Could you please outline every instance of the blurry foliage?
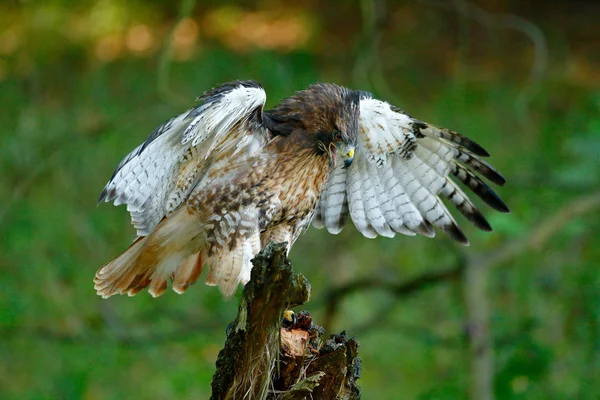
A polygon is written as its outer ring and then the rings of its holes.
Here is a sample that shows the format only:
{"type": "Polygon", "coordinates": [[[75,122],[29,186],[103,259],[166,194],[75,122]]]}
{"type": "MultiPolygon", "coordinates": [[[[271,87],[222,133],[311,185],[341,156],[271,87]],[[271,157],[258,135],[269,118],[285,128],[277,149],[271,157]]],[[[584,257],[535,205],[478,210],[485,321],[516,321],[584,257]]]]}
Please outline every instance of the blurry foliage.
{"type": "MultiPolygon", "coordinates": [[[[257,79],[266,87],[270,105],[315,81],[331,81],[377,93],[424,120],[461,131],[485,146],[493,156],[493,164],[507,177],[508,185],[499,191],[514,213],[505,216],[484,210],[495,229],[493,235],[475,231],[459,218],[473,244],[462,250],[444,237],[366,240],[350,226],[337,237],[312,229],[300,239],[290,257],[313,284],[312,310],[317,321],[324,318],[322,297],[329,287],[367,277],[399,281],[453,264],[459,254],[483,254],[528,234],[532,226],[578,196],[595,191],[600,181],[600,95],[598,5],[593,2],[558,2],[544,8],[517,1],[476,2],[493,15],[516,14],[538,27],[547,39],[549,63],[534,83],[530,76],[534,51],[531,40],[520,31],[489,26],[475,18],[458,16],[454,4],[425,1],[417,3],[332,1],[328,2],[234,1],[184,2],[179,10],[171,1],[7,1],[0,4],[0,372],[0,398],[206,398],[218,350],[223,344],[225,328],[235,313],[236,301],[223,301],[216,290],[198,285],[181,297],[170,293],[154,301],[144,294],[131,298],[97,299],[91,280],[96,269],[124,249],[134,236],[124,208],[95,207],[97,196],[118,161],[160,123],[185,109],[197,95],[218,83],[235,79],[257,79]],[[529,103],[517,101],[524,90],[529,91],[529,103]],[[181,15],[186,5],[194,5],[191,15],[181,15]],[[173,99],[160,89],[161,78],[168,89],[173,99]]],[[[495,392],[498,398],[600,398],[600,245],[598,212],[570,223],[546,244],[490,271],[492,331],[496,356],[495,392]]],[[[384,291],[359,292],[345,299],[332,331],[344,328],[359,336],[364,368],[361,384],[366,399],[450,399],[467,397],[469,377],[464,304],[460,283],[449,281],[400,302],[384,291]],[[375,325],[365,326],[382,308],[386,311],[375,325]]]]}

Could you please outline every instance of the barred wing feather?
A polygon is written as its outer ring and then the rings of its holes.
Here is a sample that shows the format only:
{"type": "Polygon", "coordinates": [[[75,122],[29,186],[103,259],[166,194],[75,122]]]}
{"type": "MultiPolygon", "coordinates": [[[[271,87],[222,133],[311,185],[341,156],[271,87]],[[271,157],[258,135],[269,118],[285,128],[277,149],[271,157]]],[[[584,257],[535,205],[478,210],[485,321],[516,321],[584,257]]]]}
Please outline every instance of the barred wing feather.
{"type": "Polygon", "coordinates": [[[330,233],[340,233],[348,214],[358,230],[369,238],[380,236],[392,237],[396,233],[433,237],[436,233],[431,227],[437,227],[462,244],[468,245],[468,240],[440,198],[445,199],[459,210],[469,221],[482,230],[490,231],[491,227],[478,209],[453,179],[465,185],[491,207],[501,212],[509,212],[508,208],[495,192],[480,178],[478,174],[498,185],[503,185],[506,181],[495,169],[481,158],[490,156],[480,145],[457,133],[416,120],[397,108],[374,98],[368,93],[363,93],[360,104],[359,138],[354,161],[349,168],[336,167],[331,174],[319,202],[314,221],[316,227],[325,227],[330,233]]]}
{"type": "Polygon", "coordinates": [[[197,182],[201,179],[209,165],[208,159],[219,152],[228,151],[236,152],[243,151],[255,152],[262,148],[267,139],[267,132],[262,123],[262,112],[266,99],[266,93],[258,83],[253,81],[235,81],[210,90],[200,97],[201,104],[171,119],[153,131],[146,141],[135,149],[121,161],[100,196],[99,201],[113,201],[115,205],[126,204],[139,237],[148,235],[164,217],[176,210],[185,200],[197,182]]]}

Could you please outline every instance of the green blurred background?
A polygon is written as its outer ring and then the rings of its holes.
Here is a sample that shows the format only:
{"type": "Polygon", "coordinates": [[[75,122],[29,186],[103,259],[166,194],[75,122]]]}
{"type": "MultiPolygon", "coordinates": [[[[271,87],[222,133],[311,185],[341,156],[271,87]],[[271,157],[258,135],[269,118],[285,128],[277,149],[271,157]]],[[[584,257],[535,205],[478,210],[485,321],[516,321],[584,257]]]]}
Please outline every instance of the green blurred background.
{"type": "Polygon", "coordinates": [[[502,399],[600,399],[600,193],[600,3],[593,1],[439,1],[399,2],[379,0],[223,1],[28,0],[0,2],[0,355],[0,399],[137,399],[208,398],[217,353],[224,343],[226,326],[236,314],[237,300],[223,301],[216,289],[197,284],[182,297],[170,292],[155,300],[146,294],[102,300],[94,294],[92,280],[95,270],[125,249],[135,235],[124,207],[96,206],[96,199],[117,163],[159,124],[191,106],[195,97],[218,83],[236,79],[257,79],[267,89],[269,106],[316,81],[329,81],[370,91],[423,120],[460,131],[483,145],[509,183],[498,190],[513,212],[508,216],[483,208],[496,232],[480,233],[458,217],[471,241],[471,248],[460,247],[441,234],[435,239],[400,237],[368,241],[349,226],[338,237],[310,228],[290,253],[296,270],[306,275],[314,287],[309,310],[332,333],[345,329],[359,338],[364,366],[361,384],[364,399],[456,399],[489,395],[502,399]],[[339,307],[332,310],[324,300],[336,287],[373,280],[375,284],[336,297],[339,307]],[[389,290],[376,282],[417,282],[411,292],[389,290]],[[466,267],[468,272],[446,276],[422,286],[420,278],[466,267]]]}

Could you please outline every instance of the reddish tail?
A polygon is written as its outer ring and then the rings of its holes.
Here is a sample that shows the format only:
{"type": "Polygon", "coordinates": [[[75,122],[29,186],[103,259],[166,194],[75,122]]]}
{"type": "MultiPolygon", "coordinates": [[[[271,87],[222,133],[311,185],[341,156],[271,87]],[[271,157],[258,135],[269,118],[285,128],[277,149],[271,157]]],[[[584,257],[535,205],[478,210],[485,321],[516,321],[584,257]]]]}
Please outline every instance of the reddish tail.
{"type": "Polygon", "coordinates": [[[164,293],[167,287],[167,281],[171,279],[173,283],[173,290],[178,293],[182,293],[199,278],[204,264],[202,254],[204,243],[201,225],[196,217],[183,208],[168,218],[163,220],[149,236],[139,238],[121,255],[98,270],[94,279],[96,292],[104,298],[117,294],[126,294],[133,296],[146,287],[152,296],[157,297],[164,293]]]}

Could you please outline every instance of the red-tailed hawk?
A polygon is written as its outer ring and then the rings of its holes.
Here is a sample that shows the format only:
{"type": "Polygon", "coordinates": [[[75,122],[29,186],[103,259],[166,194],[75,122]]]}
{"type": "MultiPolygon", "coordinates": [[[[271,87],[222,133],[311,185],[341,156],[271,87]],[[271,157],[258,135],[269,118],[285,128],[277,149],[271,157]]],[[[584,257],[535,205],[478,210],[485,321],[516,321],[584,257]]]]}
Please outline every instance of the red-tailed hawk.
{"type": "Polygon", "coordinates": [[[493,208],[508,213],[508,208],[476,173],[501,186],[506,180],[481,158],[489,155],[482,147],[460,134],[416,120],[397,108],[363,91],[355,91],[332,84],[316,84],[284,100],[272,110],[263,111],[267,93],[255,81],[235,81],[208,91],[201,98],[201,104],[163,124],[121,162],[100,196],[100,201],[114,201],[115,205],[126,204],[139,237],[123,254],[98,270],[94,287],[102,297],[120,294],[134,295],[146,287],[152,296],[160,296],[165,290],[170,279],[176,293],[182,293],[199,278],[203,268],[209,268],[205,283],[219,286],[224,296],[232,296],[240,282],[244,285],[250,278],[251,260],[269,240],[288,243],[288,250],[310,223],[334,234],[340,233],[349,215],[358,230],[367,237],[421,234],[428,237],[435,236],[434,225],[465,246],[469,242],[439,197],[444,197],[478,228],[491,232],[490,225],[455,181],[461,182],[493,208]]]}

